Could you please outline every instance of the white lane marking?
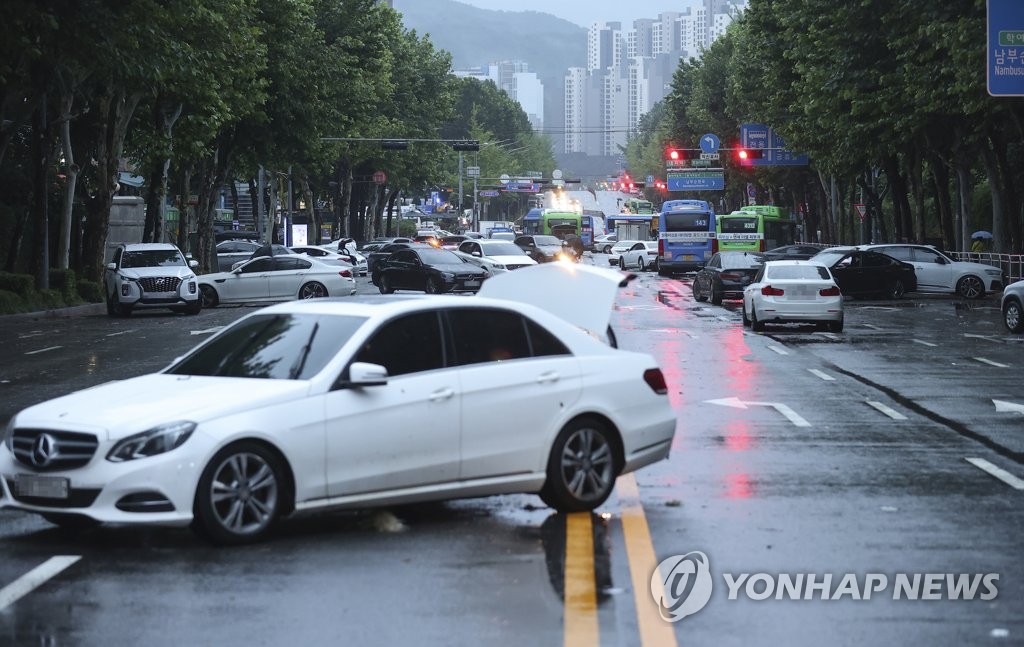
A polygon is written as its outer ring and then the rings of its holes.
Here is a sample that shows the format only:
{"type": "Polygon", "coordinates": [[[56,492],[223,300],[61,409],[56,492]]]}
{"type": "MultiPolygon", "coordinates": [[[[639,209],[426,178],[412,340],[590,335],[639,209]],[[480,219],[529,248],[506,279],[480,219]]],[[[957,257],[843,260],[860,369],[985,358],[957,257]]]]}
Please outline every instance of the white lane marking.
{"type": "Polygon", "coordinates": [[[833,333],[825,332],[816,332],[818,333],[813,333],[824,337],[825,337],[832,340],[837,340],[838,336],[833,333]]]}
{"type": "Polygon", "coordinates": [[[126,334],[136,332],[136,329],[132,329],[130,330],[120,331],[118,332],[110,333],[106,335],[108,337],[117,336],[126,334]]]}
{"type": "Polygon", "coordinates": [[[907,420],[907,417],[884,404],[880,402],[867,400],[866,403],[877,410],[895,420],[907,420]]]}
{"type": "Polygon", "coordinates": [[[929,347],[937,347],[937,344],[917,339],[912,339],[911,341],[915,343],[929,347]]]}
{"type": "Polygon", "coordinates": [[[32,355],[62,348],[62,346],[54,346],[50,347],[24,353],[24,354],[28,355],[32,355]]]}
{"type": "Polygon", "coordinates": [[[215,333],[219,331],[225,327],[223,325],[214,327],[202,330],[196,330],[190,331],[192,336],[196,335],[209,334],[215,333]]]}
{"type": "Polygon", "coordinates": [[[863,326],[876,330],[880,331],[883,330],[882,328],[873,324],[865,323],[864,322],[863,326]]]}
{"type": "Polygon", "coordinates": [[[1024,490],[1024,480],[1021,479],[984,459],[968,457],[965,460],[1017,490],[1024,490]]]}
{"type": "Polygon", "coordinates": [[[796,426],[803,427],[811,427],[810,423],[803,418],[788,406],[782,403],[762,402],[745,402],[734,396],[733,397],[704,401],[708,403],[735,408],[745,409],[749,406],[765,406],[774,408],[796,426]]]}
{"type": "Polygon", "coordinates": [[[79,555],[66,555],[53,557],[0,590],[0,611],[1,611],[81,559],[79,555]]]}
{"type": "Polygon", "coordinates": [[[776,345],[768,345],[767,348],[780,355],[789,355],[788,351],[781,347],[776,345]]]}
{"type": "Polygon", "coordinates": [[[32,332],[34,333],[21,334],[17,337],[20,339],[25,339],[34,337],[41,336],[45,333],[41,332],[32,332]]]}
{"type": "Polygon", "coordinates": [[[808,369],[809,372],[816,376],[825,381],[835,381],[835,378],[822,371],[818,369],[808,369]]]}
{"type": "Polygon", "coordinates": [[[996,367],[1005,368],[1009,368],[1009,365],[993,361],[983,357],[974,357],[973,359],[979,362],[990,365],[996,367]]]}
{"type": "Polygon", "coordinates": [[[968,333],[964,333],[964,337],[971,338],[981,339],[998,343],[1003,343],[1002,339],[996,338],[990,335],[983,335],[968,333]]]}
{"type": "Polygon", "coordinates": [[[996,412],[1000,412],[1004,413],[1009,412],[1015,412],[1020,414],[1024,414],[1024,404],[992,399],[992,401],[996,408],[996,412]]]}

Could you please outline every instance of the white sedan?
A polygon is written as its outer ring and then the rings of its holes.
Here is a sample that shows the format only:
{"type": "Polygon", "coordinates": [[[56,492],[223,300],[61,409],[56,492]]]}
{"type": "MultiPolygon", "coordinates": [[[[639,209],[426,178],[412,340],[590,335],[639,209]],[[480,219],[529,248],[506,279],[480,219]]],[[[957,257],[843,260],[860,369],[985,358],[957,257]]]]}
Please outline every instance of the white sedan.
{"type": "Polygon", "coordinates": [[[353,271],[360,276],[366,276],[368,273],[366,257],[345,247],[340,248],[340,251],[327,246],[301,245],[289,247],[292,253],[313,257],[319,260],[324,260],[341,261],[350,265],[354,268],[353,271]]]}
{"type": "Polygon", "coordinates": [[[768,261],[759,269],[752,282],[744,289],[743,296],[742,318],[744,326],[750,326],[756,331],[762,331],[767,323],[815,323],[820,329],[835,332],[842,332],[844,321],[842,294],[828,267],[807,261],[795,260],[791,261],[768,261]]]}
{"type": "Polygon", "coordinates": [[[471,264],[485,268],[491,275],[538,264],[522,248],[509,241],[494,239],[481,239],[479,240],[465,240],[459,245],[457,252],[471,264]]]}
{"type": "Polygon", "coordinates": [[[501,274],[484,283],[491,297],[373,296],[280,303],[244,316],[160,372],[97,386],[30,407],[10,419],[0,451],[0,507],[33,512],[69,529],[91,523],[191,526],[217,543],[236,544],[262,539],[283,516],[320,511],[510,493],[538,493],[551,507],[564,512],[593,510],[609,497],[617,476],[668,457],[676,425],[663,375],[652,355],[616,349],[596,338],[605,333],[615,293],[625,279],[619,271],[556,263],[501,274]],[[527,303],[539,292],[555,306],[554,310],[527,303]]]}
{"type": "Polygon", "coordinates": [[[214,307],[222,303],[248,303],[303,299],[332,296],[346,296],[355,294],[356,288],[351,265],[341,262],[322,261],[297,254],[256,257],[229,272],[212,273],[198,276],[198,281],[204,307],[214,307]]]}
{"type": "Polygon", "coordinates": [[[658,255],[658,241],[639,241],[631,240],[618,242],[612,247],[609,258],[609,264],[618,266],[623,270],[636,268],[640,271],[647,269],[657,269],[658,255]]]}

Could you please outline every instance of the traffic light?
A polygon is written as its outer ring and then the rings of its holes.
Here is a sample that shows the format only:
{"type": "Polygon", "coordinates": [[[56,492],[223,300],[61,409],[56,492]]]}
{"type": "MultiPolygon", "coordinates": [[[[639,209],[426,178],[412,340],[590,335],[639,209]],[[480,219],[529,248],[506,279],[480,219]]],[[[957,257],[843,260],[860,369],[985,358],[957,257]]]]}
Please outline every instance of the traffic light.
{"type": "Polygon", "coordinates": [[[737,162],[742,165],[752,165],[752,160],[759,159],[763,159],[764,153],[763,149],[749,148],[739,148],[735,150],[735,157],[737,162]]]}
{"type": "Polygon", "coordinates": [[[409,143],[407,140],[381,140],[381,148],[385,150],[404,150],[408,149],[409,143]]]}
{"type": "Polygon", "coordinates": [[[452,142],[452,149],[456,151],[480,151],[480,145],[479,140],[463,140],[461,141],[456,141],[452,142]]]}

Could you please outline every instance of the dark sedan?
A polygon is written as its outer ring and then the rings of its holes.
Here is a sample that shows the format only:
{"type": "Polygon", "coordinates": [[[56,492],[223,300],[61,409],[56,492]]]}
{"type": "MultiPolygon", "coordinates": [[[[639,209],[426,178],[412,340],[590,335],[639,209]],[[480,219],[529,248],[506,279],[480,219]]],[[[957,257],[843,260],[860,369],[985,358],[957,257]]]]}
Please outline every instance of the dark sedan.
{"type": "Polygon", "coordinates": [[[808,260],[828,266],[844,296],[862,297],[877,296],[894,299],[901,298],[905,293],[917,290],[917,279],[913,265],[893,258],[881,253],[847,248],[828,248],[808,260]]]}
{"type": "Polygon", "coordinates": [[[429,294],[457,292],[475,292],[479,290],[482,283],[489,275],[486,270],[466,262],[452,251],[424,246],[418,246],[395,252],[384,261],[378,264],[373,276],[373,283],[378,286],[382,294],[389,294],[398,289],[423,291],[429,294]]]}
{"type": "Polygon", "coordinates": [[[522,249],[532,258],[538,263],[548,262],[557,260],[564,255],[572,251],[566,249],[562,240],[552,235],[524,235],[515,238],[514,243],[522,249]]]}
{"type": "Polygon", "coordinates": [[[413,242],[410,238],[402,242],[396,242],[385,244],[373,250],[366,254],[367,262],[367,269],[370,274],[374,276],[374,270],[380,263],[388,258],[393,253],[398,251],[415,247],[421,247],[426,248],[431,246],[413,242]]]}
{"type": "Polygon", "coordinates": [[[764,254],[755,252],[720,252],[715,254],[695,276],[693,282],[693,292],[695,300],[703,302],[709,300],[717,306],[725,299],[742,300],[744,288],[752,282],[754,276],[766,260],[764,254]]]}
{"type": "Polygon", "coordinates": [[[826,248],[826,246],[819,244],[804,243],[781,246],[771,249],[764,252],[765,259],[769,261],[782,260],[805,260],[809,259],[826,248]]]}

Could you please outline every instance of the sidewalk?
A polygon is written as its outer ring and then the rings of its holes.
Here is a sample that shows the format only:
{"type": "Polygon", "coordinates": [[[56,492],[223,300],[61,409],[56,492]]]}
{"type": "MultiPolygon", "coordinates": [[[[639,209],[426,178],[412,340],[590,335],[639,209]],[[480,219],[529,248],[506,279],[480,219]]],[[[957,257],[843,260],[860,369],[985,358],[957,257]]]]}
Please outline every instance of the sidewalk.
{"type": "Polygon", "coordinates": [[[104,303],[93,303],[84,305],[22,313],[16,313],[0,315],[1,319],[41,319],[64,318],[88,316],[101,315],[106,314],[106,307],[104,303]]]}

